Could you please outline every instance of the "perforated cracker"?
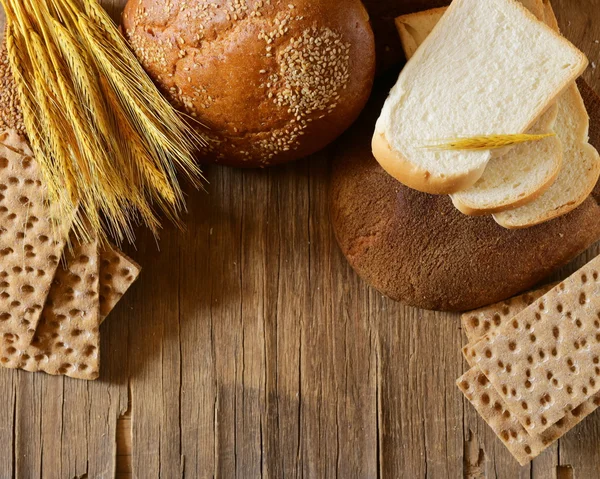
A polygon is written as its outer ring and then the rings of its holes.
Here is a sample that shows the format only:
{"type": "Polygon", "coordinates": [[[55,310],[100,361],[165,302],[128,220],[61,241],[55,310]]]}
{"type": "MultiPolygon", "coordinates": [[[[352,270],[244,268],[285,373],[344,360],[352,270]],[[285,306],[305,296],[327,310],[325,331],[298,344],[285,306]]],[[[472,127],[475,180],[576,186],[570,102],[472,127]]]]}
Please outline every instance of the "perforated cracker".
{"type": "Polygon", "coordinates": [[[530,305],[557,285],[557,282],[541,288],[507,300],[502,302],[498,303],[463,314],[461,318],[462,325],[469,342],[473,342],[500,327],[530,305]]]}
{"type": "MultiPolygon", "coordinates": [[[[139,274],[139,267],[111,247],[101,252],[100,272],[98,276],[98,255],[96,245],[86,245],[75,249],[71,252],[65,251],[65,261],[57,273],[49,297],[59,299],[46,304],[32,345],[21,351],[13,350],[11,355],[2,358],[2,364],[7,367],[20,368],[30,371],[43,371],[50,374],[63,375],[81,379],[94,379],[98,376],[100,347],[99,325],[139,274]],[[104,307],[99,309],[98,280],[100,288],[111,285],[111,291],[118,291],[119,295],[111,294],[104,307]],[[110,265],[118,264],[123,268],[128,266],[132,272],[126,276],[107,275],[103,266],[109,264],[109,270],[115,270],[110,265]],[[79,309],[79,313],[70,314],[72,309],[79,309]]],[[[3,349],[10,347],[10,337],[4,337],[3,349]]]]}
{"type": "Polygon", "coordinates": [[[539,434],[600,390],[600,257],[598,257],[523,311],[506,324],[468,348],[466,352],[470,362],[477,365],[504,399],[508,408],[516,416],[527,431],[539,434]]]}
{"type": "Polygon", "coordinates": [[[1,353],[0,361],[4,367],[19,368],[34,372],[41,370],[53,374],[67,374],[73,377],[92,379],[98,376],[99,368],[99,339],[98,335],[99,321],[99,267],[98,242],[83,244],[74,243],[72,251],[65,250],[65,264],[60,266],[57,270],[36,331],[30,345],[21,349],[11,333],[4,335],[0,349],[1,353]]]}
{"type": "Polygon", "coordinates": [[[141,267],[131,259],[124,254],[113,247],[106,247],[101,254],[101,262],[100,269],[101,273],[100,286],[100,317],[102,322],[137,278],[140,272],[141,267]]]}
{"type": "Polygon", "coordinates": [[[38,167],[25,140],[12,129],[0,134],[0,336],[11,333],[23,347],[30,343],[36,328],[57,267],[61,256],[70,225],[70,219],[60,218],[55,207],[47,204],[45,193],[38,167]]]}
{"type": "Polygon", "coordinates": [[[564,417],[540,434],[529,434],[523,427],[514,415],[508,410],[504,401],[485,376],[478,368],[472,368],[458,380],[457,384],[465,396],[519,463],[524,466],[579,423],[600,406],[600,394],[597,394],[567,413],[564,417]]]}

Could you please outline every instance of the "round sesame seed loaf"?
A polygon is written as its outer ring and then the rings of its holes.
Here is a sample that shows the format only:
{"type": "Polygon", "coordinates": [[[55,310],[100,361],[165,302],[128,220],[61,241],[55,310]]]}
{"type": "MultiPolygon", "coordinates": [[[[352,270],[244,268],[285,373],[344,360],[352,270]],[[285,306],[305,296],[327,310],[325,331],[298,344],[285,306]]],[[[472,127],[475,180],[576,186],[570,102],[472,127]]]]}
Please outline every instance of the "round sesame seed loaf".
{"type": "MultiPolygon", "coordinates": [[[[558,219],[523,230],[507,230],[496,224],[491,217],[468,217],[454,208],[449,197],[422,193],[404,186],[386,173],[372,157],[369,137],[384,98],[374,98],[361,120],[341,139],[333,167],[330,200],[331,221],[340,247],[350,264],[364,280],[389,297],[420,308],[438,310],[463,311],[498,302],[531,288],[600,239],[600,184],[591,196],[576,210],[558,219]]],[[[580,87],[591,118],[591,125],[600,125],[600,100],[588,86],[581,82],[580,87]]],[[[591,128],[590,143],[600,147],[600,129],[591,128]]],[[[378,84],[377,91],[386,92],[397,76],[392,75],[383,86],[378,84]]]]}
{"type": "Polygon", "coordinates": [[[345,0],[342,9],[338,0],[129,0],[123,14],[123,29],[135,53],[150,75],[173,103],[206,125],[208,130],[202,129],[210,144],[203,160],[244,167],[259,167],[290,161],[320,150],[342,133],[355,120],[369,97],[375,72],[374,40],[367,13],[360,0],[345,0]]]}

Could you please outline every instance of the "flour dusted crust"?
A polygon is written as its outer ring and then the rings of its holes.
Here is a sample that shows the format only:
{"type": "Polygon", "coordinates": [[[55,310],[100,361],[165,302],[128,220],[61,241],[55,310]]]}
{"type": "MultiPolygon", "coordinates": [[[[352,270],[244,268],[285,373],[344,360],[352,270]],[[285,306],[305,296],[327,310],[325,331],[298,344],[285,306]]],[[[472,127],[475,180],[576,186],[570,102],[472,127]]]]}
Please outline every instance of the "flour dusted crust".
{"type": "Polygon", "coordinates": [[[337,0],[195,0],[129,0],[123,15],[124,31],[136,54],[148,72],[173,103],[204,123],[209,129],[203,131],[210,144],[206,160],[237,166],[263,166],[292,160],[317,151],[333,140],[355,120],[369,96],[375,71],[374,40],[367,13],[359,0],[346,0],[342,9],[337,0]]]}

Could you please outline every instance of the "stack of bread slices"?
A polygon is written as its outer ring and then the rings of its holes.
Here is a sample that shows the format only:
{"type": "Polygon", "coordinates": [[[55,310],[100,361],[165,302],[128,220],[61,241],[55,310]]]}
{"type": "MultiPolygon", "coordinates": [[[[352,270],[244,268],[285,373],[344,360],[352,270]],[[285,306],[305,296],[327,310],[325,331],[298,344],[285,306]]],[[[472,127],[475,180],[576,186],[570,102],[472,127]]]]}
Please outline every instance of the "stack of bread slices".
{"type": "Polygon", "coordinates": [[[455,208],[468,215],[492,215],[497,223],[508,229],[526,228],[554,219],[575,209],[589,196],[600,176],[600,155],[588,142],[589,118],[575,81],[589,65],[585,55],[560,35],[555,15],[548,0],[454,0],[450,7],[425,11],[397,18],[397,26],[409,61],[387,100],[377,124],[373,140],[373,153],[384,169],[407,186],[427,193],[451,195],[455,208]],[[435,149],[427,146],[451,139],[525,134],[552,135],[504,149],[450,151],[435,149]]]}

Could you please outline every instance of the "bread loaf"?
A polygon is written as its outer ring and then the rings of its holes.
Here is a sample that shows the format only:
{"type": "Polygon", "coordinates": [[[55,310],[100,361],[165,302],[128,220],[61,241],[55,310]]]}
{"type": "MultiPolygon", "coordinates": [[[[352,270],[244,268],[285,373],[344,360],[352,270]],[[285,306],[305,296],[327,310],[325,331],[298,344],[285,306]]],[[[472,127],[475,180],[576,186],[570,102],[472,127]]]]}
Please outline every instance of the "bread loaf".
{"type": "MultiPolygon", "coordinates": [[[[600,238],[600,210],[596,198],[600,198],[600,190],[570,214],[542,225],[523,230],[509,231],[499,226],[489,217],[468,217],[457,211],[448,197],[424,194],[405,187],[387,174],[371,156],[368,135],[384,98],[372,99],[370,111],[339,143],[339,149],[333,167],[331,190],[331,220],[342,251],[354,269],[372,286],[394,299],[425,309],[464,311],[501,301],[529,289],[582,252],[600,238]]],[[[600,101],[590,88],[580,83],[593,124],[600,124],[600,101]]],[[[600,129],[591,129],[591,143],[600,146],[600,129]]],[[[376,90],[385,91],[387,85],[381,84],[376,90]]],[[[395,79],[388,76],[388,85],[395,79]]]]}
{"type": "Polygon", "coordinates": [[[129,0],[123,14],[124,31],[134,51],[150,75],[172,102],[209,127],[203,132],[209,142],[209,150],[202,159],[235,166],[249,167],[266,166],[299,158],[320,150],[345,130],[357,117],[369,97],[375,71],[374,42],[368,15],[360,0],[346,0],[342,9],[336,0],[292,0],[281,2],[242,0],[231,2],[224,0],[129,0]]]}

